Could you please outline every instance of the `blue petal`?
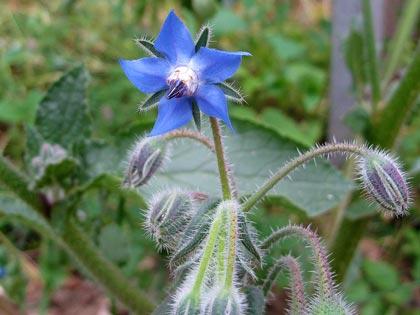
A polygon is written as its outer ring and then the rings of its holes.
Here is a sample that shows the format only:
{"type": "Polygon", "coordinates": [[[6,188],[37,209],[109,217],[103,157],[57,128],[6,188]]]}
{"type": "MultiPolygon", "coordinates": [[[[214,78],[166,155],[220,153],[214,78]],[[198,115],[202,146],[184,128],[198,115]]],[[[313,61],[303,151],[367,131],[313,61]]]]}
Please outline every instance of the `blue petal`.
{"type": "Polygon", "coordinates": [[[195,97],[198,105],[201,111],[207,115],[213,117],[223,120],[229,128],[233,130],[233,127],[230,120],[228,110],[227,101],[226,97],[223,92],[220,88],[214,85],[210,84],[206,84],[200,86],[197,91],[195,97]]]}
{"type": "Polygon", "coordinates": [[[242,56],[249,56],[250,54],[246,52],[229,52],[213,49],[202,47],[193,57],[191,60],[190,66],[197,71],[201,80],[211,83],[218,83],[224,81],[232,76],[237,70],[241,63],[242,56]]]}
{"type": "Polygon", "coordinates": [[[175,65],[183,64],[187,64],[195,51],[195,45],[190,33],[186,27],[173,11],[171,11],[166,19],[154,44],[155,48],[160,52],[165,55],[170,62],[175,65]]]}
{"type": "Polygon", "coordinates": [[[163,89],[167,85],[166,80],[168,73],[171,68],[168,62],[164,59],[151,57],[134,60],[126,60],[120,59],[119,62],[124,72],[128,78],[138,89],[144,93],[153,93],[163,89]]]}
{"type": "Polygon", "coordinates": [[[178,98],[174,98],[169,100],[163,96],[159,103],[158,110],[158,116],[152,131],[151,130],[150,136],[154,136],[158,135],[163,134],[172,130],[180,127],[188,123],[192,118],[192,113],[191,100],[186,97],[178,98]]]}

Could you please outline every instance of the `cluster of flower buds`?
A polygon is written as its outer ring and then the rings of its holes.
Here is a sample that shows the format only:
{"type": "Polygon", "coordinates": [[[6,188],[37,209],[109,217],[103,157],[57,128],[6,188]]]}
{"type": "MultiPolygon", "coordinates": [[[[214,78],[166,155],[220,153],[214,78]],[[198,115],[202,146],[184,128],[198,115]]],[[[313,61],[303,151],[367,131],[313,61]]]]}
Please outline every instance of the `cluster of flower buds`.
{"type": "Polygon", "coordinates": [[[396,159],[392,158],[389,154],[376,150],[369,149],[358,161],[358,171],[366,193],[368,197],[379,204],[379,206],[392,216],[401,216],[407,213],[410,201],[410,194],[405,175],[396,159]]]}
{"type": "Polygon", "coordinates": [[[173,310],[174,314],[228,314],[235,315],[244,314],[246,308],[245,297],[239,288],[237,272],[239,264],[239,256],[238,247],[241,241],[239,233],[239,229],[238,214],[240,210],[239,204],[235,201],[228,200],[220,203],[217,207],[212,209],[212,215],[206,218],[207,222],[211,222],[206,231],[204,240],[195,255],[191,256],[191,262],[190,267],[182,283],[173,297],[173,310]]]}
{"type": "Polygon", "coordinates": [[[129,154],[128,161],[128,167],[127,167],[123,184],[129,187],[138,187],[146,184],[157,171],[162,167],[167,156],[167,148],[165,142],[158,139],[148,137],[150,138],[140,138],[134,145],[129,154]]]}

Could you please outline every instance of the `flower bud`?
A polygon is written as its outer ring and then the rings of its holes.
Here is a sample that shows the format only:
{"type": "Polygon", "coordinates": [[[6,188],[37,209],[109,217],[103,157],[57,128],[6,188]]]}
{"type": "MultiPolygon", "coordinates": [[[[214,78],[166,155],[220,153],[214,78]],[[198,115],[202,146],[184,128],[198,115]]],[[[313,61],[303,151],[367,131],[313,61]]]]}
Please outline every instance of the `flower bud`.
{"type": "Polygon", "coordinates": [[[392,215],[397,216],[403,215],[407,212],[409,205],[409,190],[404,173],[401,169],[397,161],[392,158],[387,154],[377,151],[371,150],[364,157],[359,160],[358,170],[365,189],[369,197],[373,198],[382,208],[390,212],[392,215]]]}
{"type": "Polygon", "coordinates": [[[229,289],[221,287],[223,288],[211,290],[215,293],[211,292],[205,307],[205,314],[214,315],[224,314],[235,315],[240,315],[245,314],[244,309],[245,311],[244,301],[245,299],[242,295],[237,289],[233,287],[229,289]]]}
{"type": "Polygon", "coordinates": [[[329,298],[319,298],[321,297],[316,298],[310,303],[309,308],[305,314],[318,315],[351,315],[355,314],[353,307],[344,301],[341,295],[337,294],[329,298]]]}
{"type": "Polygon", "coordinates": [[[152,138],[144,138],[137,141],[129,154],[128,165],[123,184],[129,187],[138,187],[146,184],[159,168],[161,168],[166,157],[166,148],[164,143],[152,138]]]}
{"type": "Polygon", "coordinates": [[[148,230],[160,247],[170,250],[175,249],[178,243],[179,238],[190,221],[194,210],[194,205],[192,197],[190,193],[177,190],[169,190],[157,195],[150,204],[146,220],[146,226],[148,230]]]}
{"type": "Polygon", "coordinates": [[[197,298],[196,300],[192,294],[189,295],[187,295],[179,300],[174,306],[174,309],[173,314],[178,315],[199,315],[201,314],[200,309],[200,304],[197,298]]]}

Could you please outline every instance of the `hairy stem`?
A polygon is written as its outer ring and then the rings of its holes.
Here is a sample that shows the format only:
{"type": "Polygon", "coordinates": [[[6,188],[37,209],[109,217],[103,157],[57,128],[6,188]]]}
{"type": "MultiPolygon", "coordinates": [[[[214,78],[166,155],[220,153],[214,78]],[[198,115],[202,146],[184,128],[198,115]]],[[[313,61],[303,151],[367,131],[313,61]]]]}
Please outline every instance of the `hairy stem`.
{"type": "Polygon", "coordinates": [[[204,251],[199,264],[197,275],[196,275],[192,291],[193,295],[198,298],[201,292],[202,285],[205,279],[205,274],[209,266],[215,247],[216,243],[223,220],[223,215],[224,209],[220,208],[216,215],[216,216],[211,226],[204,249],[204,251]]]}
{"type": "Polygon", "coordinates": [[[39,213],[44,214],[44,205],[42,202],[41,196],[35,192],[29,189],[29,182],[27,178],[22,174],[8,161],[2,156],[0,156],[0,180],[3,184],[5,186],[27,204],[33,208],[39,213]]]}
{"type": "Polygon", "coordinates": [[[227,230],[228,229],[224,228],[227,224],[227,215],[224,211],[222,214],[222,228],[220,232],[218,237],[217,258],[217,277],[218,281],[222,283],[225,276],[226,268],[225,264],[226,256],[227,234],[228,236],[227,230]]]}
{"type": "Polygon", "coordinates": [[[279,273],[283,268],[287,268],[290,274],[290,280],[289,278],[290,288],[290,314],[294,314],[298,315],[305,314],[306,306],[306,299],[305,294],[304,283],[301,270],[300,265],[296,258],[289,255],[281,257],[275,264],[270,271],[263,285],[263,291],[266,296],[271,289],[279,273]]]}
{"type": "Polygon", "coordinates": [[[232,206],[229,212],[230,214],[229,234],[228,245],[229,243],[228,251],[225,282],[225,289],[229,289],[232,287],[235,268],[236,256],[237,241],[238,235],[238,215],[236,206],[232,206]]]}
{"type": "Polygon", "coordinates": [[[97,282],[101,284],[110,293],[117,298],[135,314],[150,314],[154,307],[148,298],[128,281],[118,268],[103,257],[90,240],[70,217],[66,222],[62,236],[70,254],[84,267],[89,274],[95,278],[97,282]]]}
{"type": "Polygon", "coordinates": [[[214,145],[217,158],[217,162],[219,171],[219,175],[221,183],[223,198],[224,200],[228,200],[232,198],[232,191],[231,182],[228,173],[229,169],[227,165],[227,162],[225,158],[224,148],[222,142],[222,138],[220,124],[216,118],[211,117],[210,120],[214,141],[214,145]]]}
{"type": "Polygon", "coordinates": [[[317,234],[308,228],[300,227],[302,226],[289,225],[274,232],[265,240],[263,242],[261,246],[262,249],[269,249],[278,241],[294,235],[301,237],[309,246],[313,253],[313,260],[318,280],[316,284],[317,286],[318,293],[326,297],[331,297],[334,293],[334,286],[333,276],[329,264],[327,251],[317,234]]]}
{"type": "Polygon", "coordinates": [[[248,211],[275,186],[278,182],[284,178],[290,173],[308,161],[320,156],[338,152],[342,153],[364,155],[366,150],[363,146],[355,144],[345,143],[331,143],[333,144],[328,144],[314,148],[302,154],[291,160],[283,166],[270,178],[252,195],[243,203],[242,207],[243,211],[248,211]]]}
{"type": "Polygon", "coordinates": [[[208,148],[210,150],[214,152],[215,150],[214,146],[209,138],[198,132],[192,130],[186,129],[178,129],[166,134],[162,137],[164,141],[165,140],[169,140],[168,141],[177,139],[182,138],[188,138],[196,141],[202,144],[208,148]]]}

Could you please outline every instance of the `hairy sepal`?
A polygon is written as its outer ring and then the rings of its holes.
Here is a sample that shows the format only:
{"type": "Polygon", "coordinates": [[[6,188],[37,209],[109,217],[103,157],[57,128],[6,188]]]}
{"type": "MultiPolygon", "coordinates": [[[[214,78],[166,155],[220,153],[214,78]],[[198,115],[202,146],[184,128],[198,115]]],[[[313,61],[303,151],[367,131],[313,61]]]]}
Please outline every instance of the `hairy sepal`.
{"type": "Polygon", "coordinates": [[[244,247],[260,265],[262,262],[261,254],[257,244],[256,245],[255,237],[250,230],[249,225],[248,227],[249,224],[243,211],[239,210],[238,213],[238,218],[239,238],[241,242],[241,243],[244,247]]]}
{"type": "Polygon", "coordinates": [[[164,58],[164,55],[163,55],[155,49],[153,41],[145,37],[141,37],[143,38],[139,38],[135,39],[136,44],[147,54],[153,57],[164,58]]]}
{"type": "Polygon", "coordinates": [[[206,202],[198,209],[183,233],[180,238],[178,245],[173,254],[170,261],[170,266],[173,267],[177,266],[188,259],[199,247],[202,242],[206,237],[210,227],[213,215],[214,215],[215,209],[219,201],[218,199],[213,199],[206,202]]]}

